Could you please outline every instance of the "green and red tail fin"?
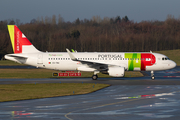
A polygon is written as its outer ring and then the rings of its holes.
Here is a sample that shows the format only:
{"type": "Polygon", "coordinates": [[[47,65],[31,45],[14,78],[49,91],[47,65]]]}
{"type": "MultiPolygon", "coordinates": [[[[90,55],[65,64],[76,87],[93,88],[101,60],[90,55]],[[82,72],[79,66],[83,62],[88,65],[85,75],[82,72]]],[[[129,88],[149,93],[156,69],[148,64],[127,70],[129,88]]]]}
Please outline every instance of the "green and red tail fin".
{"type": "Polygon", "coordinates": [[[8,29],[12,45],[13,50],[15,54],[18,53],[30,53],[39,52],[31,43],[26,37],[19,29],[16,25],[8,25],[8,29]]]}

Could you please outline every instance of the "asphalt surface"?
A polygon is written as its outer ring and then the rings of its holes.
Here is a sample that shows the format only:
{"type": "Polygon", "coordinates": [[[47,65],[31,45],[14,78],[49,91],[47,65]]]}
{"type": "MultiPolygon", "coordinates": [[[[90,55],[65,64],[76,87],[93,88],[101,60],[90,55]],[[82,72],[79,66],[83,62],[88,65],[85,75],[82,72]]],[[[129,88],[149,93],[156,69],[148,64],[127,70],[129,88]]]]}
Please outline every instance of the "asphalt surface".
{"type": "Polygon", "coordinates": [[[176,67],[175,69],[164,71],[155,72],[156,80],[151,80],[150,76],[148,76],[137,78],[101,78],[96,81],[94,81],[89,78],[85,78],[79,79],[80,78],[68,79],[0,79],[0,84],[6,84],[15,83],[13,84],[22,83],[31,83],[38,82],[36,83],[57,82],[79,82],[106,83],[111,84],[111,86],[93,93],[88,94],[84,95],[79,95],[60,97],[49,98],[30,100],[7,102],[0,102],[0,120],[18,119],[29,119],[38,120],[42,119],[44,120],[49,119],[78,120],[93,120],[107,120],[111,119],[115,120],[124,119],[144,119],[153,119],[151,120],[158,119],[168,120],[172,119],[179,120],[180,118],[180,80],[180,67],[176,67]]]}

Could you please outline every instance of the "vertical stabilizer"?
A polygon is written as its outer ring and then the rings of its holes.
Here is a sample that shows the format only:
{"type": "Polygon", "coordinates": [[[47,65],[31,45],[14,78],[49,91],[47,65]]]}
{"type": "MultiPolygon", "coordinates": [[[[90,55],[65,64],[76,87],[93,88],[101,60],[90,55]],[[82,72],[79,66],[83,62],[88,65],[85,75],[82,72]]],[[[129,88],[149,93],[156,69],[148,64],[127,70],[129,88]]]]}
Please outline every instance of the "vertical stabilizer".
{"type": "Polygon", "coordinates": [[[19,29],[16,25],[8,25],[8,29],[12,45],[13,50],[15,54],[18,53],[32,53],[39,52],[31,43],[26,37],[19,29]]]}

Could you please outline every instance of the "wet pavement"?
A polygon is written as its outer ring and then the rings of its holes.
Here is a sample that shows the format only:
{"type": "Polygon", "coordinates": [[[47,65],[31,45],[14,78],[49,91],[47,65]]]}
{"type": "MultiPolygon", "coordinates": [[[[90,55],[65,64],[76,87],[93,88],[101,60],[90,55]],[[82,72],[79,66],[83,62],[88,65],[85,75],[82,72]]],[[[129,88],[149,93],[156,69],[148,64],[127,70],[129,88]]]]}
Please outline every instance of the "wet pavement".
{"type": "MultiPolygon", "coordinates": [[[[115,120],[124,119],[148,119],[153,120],[157,119],[170,120],[170,119],[179,120],[180,118],[180,84],[178,84],[180,80],[179,75],[180,67],[175,67],[177,68],[171,70],[155,72],[156,80],[151,80],[149,76],[142,77],[138,78],[101,78],[97,81],[94,81],[89,78],[81,79],[78,78],[62,79],[14,79],[14,80],[14,84],[21,82],[23,83],[40,82],[38,83],[49,82],[60,82],[58,81],[67,82],[84,82],[107,83],[111,83],[112,86],[106,88],[90,94],[59,97],[48,98],[31,100],[18,101],[8,102],[0,102],[0,120],[10,120],[8,119],[17,120],[28,119],[37,120],[41,119],[46,120],[56,119],[71,120],[93,120],[107,120],[111,119],[115,120]],[[166,77],[170,75],[172,77],[166,77]]],[[[0,84],[5,84],[10,84],[13,80],[13,79],[6,79],[6,83],[4,79],[0,79],[0,84]]]]}
{"type": "Polygon", "coordinates": [[[102,119],[105,120],[114,119],[112,120],[127,119],[157,119],[161,118],[166,119],[180,119],[180,85],[149,85],[151,86],[145,85],[131,85],[133,86],[125,85],[115,85],[104,89],[90,94],[84,95],[80,95],[60,97],[49,98],[30,100],[7,102],[0,103],[0,119],[4,120],[15,119],[46,119],[50,120],[51,119],[62,119],[77,120],[81,119],[91,120],[93,119],[98,120],[102,119]]]}

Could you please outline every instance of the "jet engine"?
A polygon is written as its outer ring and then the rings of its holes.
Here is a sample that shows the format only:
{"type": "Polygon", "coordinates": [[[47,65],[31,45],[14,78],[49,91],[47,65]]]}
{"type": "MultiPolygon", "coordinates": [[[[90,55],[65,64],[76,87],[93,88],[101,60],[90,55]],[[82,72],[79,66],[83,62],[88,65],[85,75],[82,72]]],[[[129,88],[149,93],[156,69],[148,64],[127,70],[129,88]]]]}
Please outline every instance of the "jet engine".
{"type": "Polygon", "coordinates": [[[109,75],[115,77],[124,77],[124,73],[125,71],[124,67],[120,67],[117,66],[113,67],[109,67],[108,70],[109,75]]]}

